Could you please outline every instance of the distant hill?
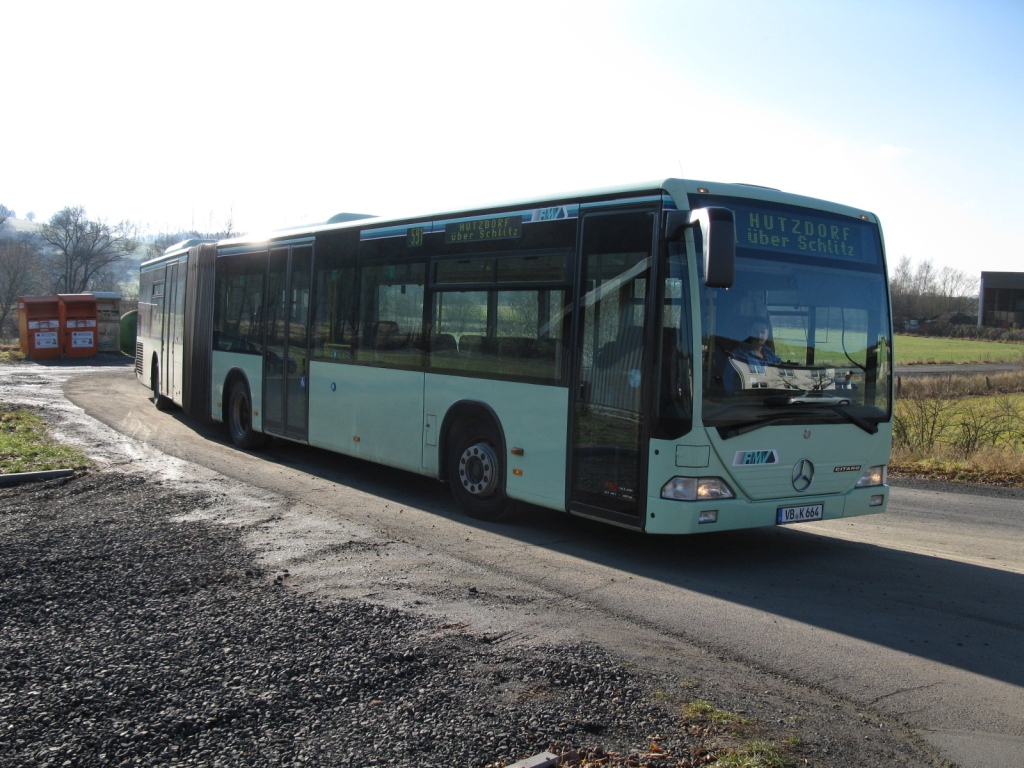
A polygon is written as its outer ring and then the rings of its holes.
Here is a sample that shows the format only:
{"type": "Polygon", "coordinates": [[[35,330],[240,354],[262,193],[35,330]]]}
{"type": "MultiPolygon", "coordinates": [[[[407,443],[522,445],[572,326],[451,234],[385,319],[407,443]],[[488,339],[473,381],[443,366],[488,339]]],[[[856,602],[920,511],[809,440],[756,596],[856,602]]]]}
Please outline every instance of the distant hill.
{"type": "MultiPolygon", "coordinates": [[[[18,233],[33,233],[41,230],[46,222],[32,221],[10,217],[5,223],[5,229],[10,232],[11,231],[18,233]]],[[[147,238],[144,237],[140,239],[138,248],[126,258],[133,261],[143,261],[154,256],[154,253],[147,242],[147,238]]]]}
{"type": "Polygon", "coordinates": [[[16,232],[37,232],[43,227],[43,222],[25,220],[12,217],[5,222],[5,227],[16,232]]]}

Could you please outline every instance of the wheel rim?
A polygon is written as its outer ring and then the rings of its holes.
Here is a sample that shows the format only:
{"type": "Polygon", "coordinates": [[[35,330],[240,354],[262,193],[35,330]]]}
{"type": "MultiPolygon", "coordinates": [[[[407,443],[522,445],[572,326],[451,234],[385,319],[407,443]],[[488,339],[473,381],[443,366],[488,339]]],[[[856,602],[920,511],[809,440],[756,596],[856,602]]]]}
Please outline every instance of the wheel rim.
{"type": "Polygon", "coordinates": [[[475,496],[487,496],[493,492],[497,483],[497,457],[492,447],[486,443],[481,442],[470,446],[463,452],[459,460],[459,479],[464,489],[469,493],[475,496]]]}
{"type": "Polygon", "coordinates": [[[232,405],[232,421],[235,434],[241,436],[247,432],[248,426],[249,411],[247,398],[243,395],[239,394],[234,399],[232,405]]]}

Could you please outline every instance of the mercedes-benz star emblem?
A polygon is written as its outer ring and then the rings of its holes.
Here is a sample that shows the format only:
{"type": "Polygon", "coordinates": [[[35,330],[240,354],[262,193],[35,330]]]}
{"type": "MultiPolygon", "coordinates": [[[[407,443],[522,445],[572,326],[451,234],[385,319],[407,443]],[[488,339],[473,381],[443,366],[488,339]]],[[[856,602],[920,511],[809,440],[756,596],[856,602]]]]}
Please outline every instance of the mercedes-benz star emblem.
{"type": "Polygon", "coordinates": [[[814,473],[814,467],[811,461],[807,459],[802,459],[793,466],[792,479],[793,486],[798,492],[802,492],[808,489],[813,481],[814,473]]]}

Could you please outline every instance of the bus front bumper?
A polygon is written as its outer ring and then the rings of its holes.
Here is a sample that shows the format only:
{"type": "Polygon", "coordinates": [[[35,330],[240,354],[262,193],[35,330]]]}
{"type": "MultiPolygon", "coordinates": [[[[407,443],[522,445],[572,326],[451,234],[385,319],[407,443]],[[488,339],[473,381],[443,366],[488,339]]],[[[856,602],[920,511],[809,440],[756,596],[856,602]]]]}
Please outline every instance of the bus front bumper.
{"type": "Polygon", "coordinates": [[[814,516],[818,514],[817,505],[821,505],[820,520],[830,520],[884,512],[888,504],[889,485],[855,489],[844,495],[830,495],[819,497],[805,496],[752,502],[738,499],[722,499],[705,502],[690,502],[670,500],[654,497],[647,500],[646,532],[657,534],[686,534],[782,525],[805,525],[818,520],[800,521],[804,515],[814,516]],[[792,522],[778,522],[788,517],[792,518],[792,522]]]}

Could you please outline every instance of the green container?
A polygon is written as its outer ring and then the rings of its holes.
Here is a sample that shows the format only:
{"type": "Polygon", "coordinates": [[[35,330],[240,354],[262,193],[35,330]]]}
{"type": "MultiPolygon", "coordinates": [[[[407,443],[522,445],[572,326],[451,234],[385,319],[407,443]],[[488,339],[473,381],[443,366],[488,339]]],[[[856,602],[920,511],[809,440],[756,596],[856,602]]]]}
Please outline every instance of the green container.
{"type": "Polygon", "coordinates": [[[120,317],[120,349],[125,354],[134,357],[137,333],[137,310],[131,310],[120,317]]]}

